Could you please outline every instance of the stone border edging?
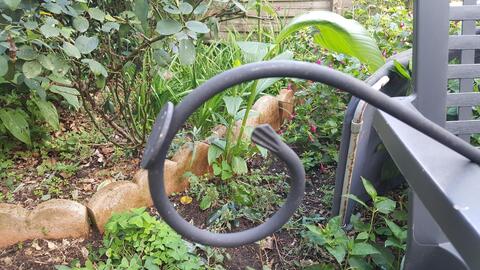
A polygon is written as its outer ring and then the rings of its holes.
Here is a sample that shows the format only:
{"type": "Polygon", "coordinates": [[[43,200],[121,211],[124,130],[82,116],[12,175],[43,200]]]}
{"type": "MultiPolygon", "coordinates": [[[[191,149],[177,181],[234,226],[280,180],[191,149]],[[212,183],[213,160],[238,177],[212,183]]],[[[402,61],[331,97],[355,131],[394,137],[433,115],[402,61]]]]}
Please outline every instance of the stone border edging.
{"type": "MultiPolygon", "coordinates": [[[[127,211],[133,208],[148,207],[153,205],[148,185],[148,173],[144,170],[139,170],[134,177],[134,181],[119,181],[108,184],[97,191],[85,205],[70,200],[58,199],[53,199],[42,203],[30,211],[20,206],[13,204],[0,203],[0,248],[31,239],[52,239],[88,237],[90,230],[89,216],[98,230],[103,234],[105,225],[113,214],[127,211]]],[[[199,176],[213,171],[208,163],[208,151],[209,145],[205,142],[185,143],[174,155],[171,160],[166,160],[164,169],[165,177],[165,187],[168,194],[184,191],[188,188],[188,180],[184,175],[187,171],[199,176]]],[[[265,95],[258,99],[251,109],[256,112],[247,119],[247,126],[254,127],[261,124],[269,124],[277,131],[285,120],[289,119],[294,110],[294,91],[289,89],[282,89],[276,97],[265,95]]],[[[213,136],[218,137],[223,137],[227,128],[223,126],[219,125],[212,130],[213,136]]],[[[238,127],[233,133],[238,135],[238,127]]]]}

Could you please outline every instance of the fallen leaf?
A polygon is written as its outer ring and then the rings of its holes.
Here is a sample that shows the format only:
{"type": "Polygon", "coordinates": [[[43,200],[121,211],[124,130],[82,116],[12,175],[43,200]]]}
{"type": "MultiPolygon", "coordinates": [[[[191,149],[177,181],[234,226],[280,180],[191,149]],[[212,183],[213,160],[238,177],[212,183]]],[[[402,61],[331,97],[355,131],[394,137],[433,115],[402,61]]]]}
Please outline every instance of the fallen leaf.
{"type": "Polygon", "coordinates": [[[272,250],[274,247],[274,241],[272,237],[266,237],[266,238],[260,241],[260,248],[263,250],[267,249],[272,250]]]}
{"type": "Polygon", "coordinates": [[[50,241],[46,240],[45,240],[47,243],[47,247],[51,250],[55,249],[57,248],[56,244],[50,241]]]}
{"type": "Polygon", "coordinates": [[[33,241],[31,246],[36,250],[38,251],[42,249],[39,245],[37,241],[33,241]]]}
{"type": "Polygon", "coordinates": [[[186,196],[182,196],[180,199],[180,202],[184,205],[190,204],[192,201],[193,200],[192,197],[191,197],[187,195],[184,195],[186,196]]]}

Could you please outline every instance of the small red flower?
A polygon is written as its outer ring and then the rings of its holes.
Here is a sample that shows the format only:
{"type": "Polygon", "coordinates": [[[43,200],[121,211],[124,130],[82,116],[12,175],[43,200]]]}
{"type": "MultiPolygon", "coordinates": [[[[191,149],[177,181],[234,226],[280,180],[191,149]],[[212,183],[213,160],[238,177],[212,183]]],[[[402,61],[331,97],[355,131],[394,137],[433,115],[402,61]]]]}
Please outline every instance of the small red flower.
{"type": "Polygon", "coordinates": [[[291,115],[290,113],[289,120],[293,120],[296,116],[295,112],[294,114],[293,112],[291,115]]]}
{"type": "Polygon", "coordinates": [[[317,129],[317,126],[313,124],[310,125],[310,130],[312,133],[316,133],[317,129]]]}
{"type": "Polygon", "coordinates": [[[322,64],[322,60],[319,58],[316,62],[316,64],[321,65],[322,64]]]}

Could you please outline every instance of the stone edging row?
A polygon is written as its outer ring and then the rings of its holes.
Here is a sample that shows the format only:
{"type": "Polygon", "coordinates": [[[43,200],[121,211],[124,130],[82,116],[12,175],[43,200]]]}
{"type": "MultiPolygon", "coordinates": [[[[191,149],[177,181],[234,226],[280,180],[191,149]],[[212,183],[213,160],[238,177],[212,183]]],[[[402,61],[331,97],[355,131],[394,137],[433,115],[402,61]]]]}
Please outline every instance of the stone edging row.
{"type": "MultiPolygon", "coordinates": [[[[139,170],[132,181],[119,181],[108,184],[95,193],[86,205],[74,201],[61,199],[54,199],[41,203],[32,210],[27,210],[18,205],[12,204],[0,203],[0,248],[31,239],[55,239],[88,237],[91,229],[91,223],[102,233],[109,218],[115,213],[121,213],[133,208],[148,207],[153,205],[148,186],[148,175],[146,170],[139,170]]],[[[207,160],[209,144],[202,142],[196,142],[183,145],[170,160],[166,160],[164,169],[166,193],[170,194],[188,189],[188,179],[184,177],[186,171],[200,176],[212,171],[207,160]]],[[[270,124],[275,130],[279,129],[282,123],[292,115],[294,108],[294,91],[289,89],[282,89],[277,97],[269,96],[264,96],[258,99],[252,108],[255,112],[247,121],[247,125],[253,127],[262,124],[270,124]]],[[[218,126],[213,130],[214,136],[223,137],[226,128],[218,126]]]]}

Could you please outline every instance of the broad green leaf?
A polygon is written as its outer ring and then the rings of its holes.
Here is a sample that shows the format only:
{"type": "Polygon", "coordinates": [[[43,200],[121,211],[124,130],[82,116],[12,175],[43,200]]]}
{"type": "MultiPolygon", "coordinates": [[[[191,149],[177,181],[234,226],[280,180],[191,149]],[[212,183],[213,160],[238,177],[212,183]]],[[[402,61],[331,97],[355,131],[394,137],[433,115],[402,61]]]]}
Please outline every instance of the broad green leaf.
{"type": "Polygon", "coordinates": [[[29,61],[32,60],[36,59],[38,56],[37,52],[30,46],[26,45],[22,46],[21,46],[17,52],[16,56],[20,59],[29,61]]]}
{"type": "Polygon", "coordinates": [[[51,92],[56,93],[62,95],[67,102],[76,109],[80,108],[80,104],[78,99],[78,95],[80,94],[76,89],[69,87],[60,86],[56,85],[52,85],[49,89],[51,92]]]}
{"type": "Polygon", "coordinates": [[[396,238],[402,241],[405,241],[407,237],[407,230],[403,229],[395,223],[394,222],[387,219],[384,219],[386,224],[396,238]]]}
{"type": "Polygon", "coordinates": [[[77,47],[81,54],[88,54],[90,53],[98,47],[99,41],[97,37],[95,36],[89,37],[82,35],[75,40],[75,46],[77,47]]]}
{"type": "Polygon", "coordinates": [[[326,11],[313,11],[294,18],[277,36],[276,43],[280,43],[296,32],[307,27],[312,27],[318,31],[314,36],[314,41],[323,47],[336,52],[341,53],[355,57],[368,66],[371,72],[376,70],[385,63],[380,51],[374,39],[369,34],[365,28],[356,21],[347,19],[335,13],[326,11]]]}
{"type": "Polygon", "coordinates": [[[164,11],[166,11],[168,13],[172,14],[177,15],[181,14],[181,11],[175,6],[171,5],[167,5],[163,7],[164,11]]]}
{"type": "Polygon", "coordinates": [[[196,32],[197,33],[207,33],[210,31],[207,25],[201,22],[197,21],[189,21],[187,22],[186,23],[186,27],[192,31],[196,32]]]}
{"type": "MultiPolygon", "coordinates": [[[[262,79],[258,81],[256,88],[257,95],[261,93],[265,90],[271,86],[276,82],[282,79],[283,78],[268,78],[266,79],[262,79]]],[[[292,60],[294,55],[292,51],[287,50],[271,59],[273,60],[292,60]]]]}
{"type": "Polygon", "coordinates": [[[159,34],[164,35],[170,35],[178,33],[182,28],[182,25],[178,22],[174,20],[170,19],[165,19],[157,21],[156,30],[159,34]]]}
{"type": "Polygon", "coordinates": [[[91,71],[96,75],[102,75],[103,77],[107,77],[108,75],[107,71],[102,64],[92,59],[83,59],[82,62],[88,64],[91,71]]]}
{"type": "Polygon", "coordinates": [[[57,111],[55,107],[51,102],[35,99],[34,98],[34,102],[37,106],[38,107],[41,114],[44,119],[50,126],[56,130],[60,129],[59,118],[57,111]]]}
{"type": "Polygon", "coordinates": [[[62,8],[59,4],[51,2],[47,3],[44,3],[43,6],[46,9],[50,12],[56,14],[61,14],[62,12],[62,8]]]}
{"type": "Polygon", "coordinates": [[[226,180],[232,177],[233,176],[231,167],[226,160],[222,160],[221,167],[222,171],[221,178],[222,180],[226,180]]]}
{"type": "Polygon", "coordinates": [[[7,74],[8,70],[8,62],[7,58],[3,55],[0,55],[0,77],[2,77],[7,74]]]}
{"type": "Polygon", "coordinates": [[[105,13],[101,10],[97,8],[89,8],[88,10],[88,14],[89,14],[91,18],[101,22],[103,22],[105,18],[105,13]]]}
{"type": "Polygon", "coordinates": [[[172,60],[170,56],[165,50],[161,49],[157,49],[153,51],[152,55],[155,62],[161,66],[165,66],[169,64],[172,60]]]}
{"type": "Polygon", "coordinates": [[[13,11],[16,10],[21,2],[21,0],[3,0],[3,2],[7,5],[9,9],[13,11]]]}
{"type": "Polygon", "coordinates": [[[30,62],[25,62],[22,67],[22,70],[26,78],[32,78],[36,77],[41,74],[42,70],[42,65],[37,61],[28,61],[30,62]]]}
{"type": "Polygon", "coordinates": [[[38,23],[35,21],[28,21],[24,22],[24,24],[25,28],[29,30],[33,30],[37,28],[38,27],[38,23]]]}
{"type": "Polygon", "coordinates": [[[88,21],[85,17],[81,16],[77,16],[79,17],[74,18],[73,23],[73,27],[78,31],[82,33],[88,30],[89,26],[89,22],[88,21]]]}
{"type": "Polygon", "coordinates": [[[360,199],[355,195],[353,194],[345,194],[347,195],[343,195],[343,196],[353,200],[360,204],[366,208],[368,209],[368,206],[360,199]]]}
{"type": "Polygon", "coordinates": [[[102,26],[101,30],[104,32],[107,32],[108,33],[113,29],[118,31],[120,29],[120,25],[118,23],[114,22],[107,22],[102,26]]]}
{"type": "Polygon", "coordinates": [[[350,267],[349,269],[354,270],[372,270],[374,269],[366,260],[359,256],[352,256],[348,258],[348,263],[350,267]]]}
{"type": "Polygon", "coordinates": [[[213,164],[217,159],[219,157],[222,155],[223,151],[222,149],[214,145],[210,145],[208,151],[208,161],[209,165],[213,164]]]}
{"type": "Polygon", "coordinates": [[[408,80],[411,80],[411,78],[410,74],[406,68],[399,62],[396,60],[394,60],[395,71],[403,77],[408,80]]]}
{"type": "Polygon", "coordinates": [[[48,24],[46,23],[40,27],[40,31],[45,38],[47,38],[56,37],[60,35],[60,32],[58,28],[56,28],[56,26],[52,24],[48,24]]]}
{"type": "Polygon", "coordinates": [[[58,30],[60,30],[60,34],[67,39],[71,39],[69,38],[73,35],[72,34],[76,32],[75,29],[74,29],[70,27],[63,27],[58,30]]]}
{"type": "Polygon", "coordinates": [[[50,55],[39,55],[37,60],[39,61],[42,66],[46,69],[51,71],[54,70],[55,66],[52,58],[56,56],[50,55]]]}
{"type": "Polygon", "coordinates": [[[374,202],[377,197],[377,193],[374,187],[371,183],[371,182],[366,179],[362,177],[362,182],[365,189],[367,193],[371,198],[374,202]]]}
{"type": "Polygon", "coordinates": [[[384,197],[377,197],[377,200],[375,200],[374,205],[376,209],[380,212],[384,214],[388,214],[392,212],[395,208],[396,206],[396,202],[388,198],[384,197]]]}
{"type": "Polygon", "coordinates": [[[28,145],[31,145],[31,142],[29,126],[27,120],[25,116],[26,115],[23,111],[19,109],[15,110],[7,108],[5,109],[0,109],[0,119],[5,127],[14,137],[28,145]]]}
{"type": "Polygon", "coordinates": [[[194,11],[193,10],[194,15],[203,15],[208,9],[208,3],[204,2],[201,3],[196,7],[194,11]]]}
{"type": "Polygon", "coordinates": [[[179,41],[179,53],[178,51],[179,56],[179,60],[182,65],[192,65],[195,61],[195,56],[196,54],[195,47],[191,39],[184,39],[179,41]]]}
{"type": "Polygon", "coordinates": [[[393,266],[395,259],[395,257],[389,249],[381,246],[377,244],[372,244],[375,246],[379,253],[370,255],[373,260],[374,263],[382,269],[394,269],[393,266]]]}
{"type": "Polygon", "coordinates": [[[135,0],[134,5],[134,12],[137,17],[141,23],[143,29],[145,32],[148,28],[148,19],[149,5],[149,1],[147,0],[135,0]]]}
{"type": "Polygon", "coordinates": [[[246,63],[262,61],[268,52],[273,46],[272,44],[266,43],[257,42],[245,41],[236,42],[237,46],[238,45],[242,52],[246,63]]]}
{"type": "Polygon", "coordinates": [[[341,245],[338,245],[333,247],[329,246],[326,246],[327,251],[336,259],[339,264],[340,264],[344,261],[346,253],[346,249],[345,247],[341,245]]]}
{"type": "Polygon", "coordinates": [[[62,48],[67,55],[73,57],[77,59],[81,58],[81,56],[80,52],[77,47],[76,48],[73,44],[66,42],[65,41],[62,47],[62,48]]]}
{"type": "Polygon", "coordinates": [[[248,171],[246,160],[240,157],[234,156],[232,160],[232,168],[233,172],[239,175],[246,174],[248,171]]]}
{"type": "Polygon", "coordinates": [[[362,242],[358,243],[354,243],[354,245],[351,252],[349,253],[352,255],[364,256],[373,254],[377,254],[379,253],[377,249],[375,247],[368,243],[362,242]]]}
{"type": "Polygon", "coordinates": [[[193,9],[192,5],[186,2],[181,2],[179,6],[179,9],[181,13],[185,15],[190,14],[193,10],[193,9]]]}
{"type": "Polygon", "coordinates": [[[235,116],[237,113],[243,100],[242,99],[241,97],[224,96],[223,99],[225,103],[227,111],[230,116],[235,116]]]}
{"type": "Polygon", "coordinates": [[[201,210],[205,210],[209,208],[210,208],[210,207],[212,203],[213,202],[211,197],[209,196],[204,196],[200,202],[199,206],[201,210]]]}

